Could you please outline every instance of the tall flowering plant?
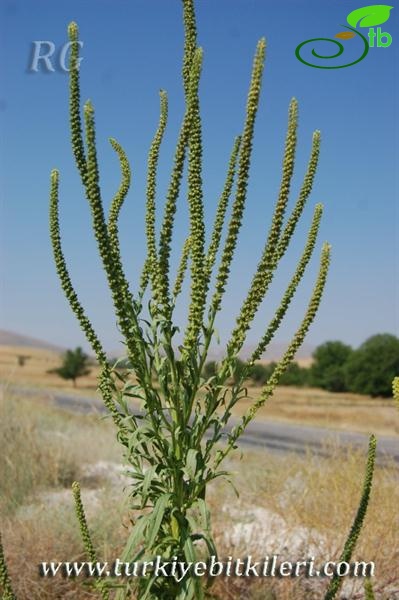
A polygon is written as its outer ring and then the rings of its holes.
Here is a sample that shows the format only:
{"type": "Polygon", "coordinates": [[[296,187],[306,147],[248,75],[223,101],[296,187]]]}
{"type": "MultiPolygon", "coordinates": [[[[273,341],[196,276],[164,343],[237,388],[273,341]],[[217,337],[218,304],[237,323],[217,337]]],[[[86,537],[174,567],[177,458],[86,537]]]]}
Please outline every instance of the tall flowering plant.
{"type": "MultiPolygon", "coordinates": [[[[92,223],[99,253],[112,296],[118,325],[124,339],[130,367],[123,373],[108,364],[106,353],[73,287],[62,249],[58,212],[59,174],[56,169],[51,172],[50,228],[56,268],[66,297],[96,355],[101,368],[99,387],[105,404],[115,424],[131,478],[130,506],[140,513],[134,522],[121,559],[127,561],[149,561],[156,556],[192,562],[217,554],[206,499],[207,486],[218,477],[229,477],[221,466],[259,409],[270,397],[280,378],[302,343],[317,312],[325,285],[330,258],[330,247],[325,243],[321,250],[319,271],[304,316],[284,354],[260,394],[241,419],[231,430],[228,426],[234,406],[246,395],[244,381],[271,341],[283,319],[314,251],[323,209],[321,203],[315,206],[304,249],[275,314],[265,327],[255,349],[243,369],[238,370],[237,356],[283,257],[287,250],[312,189],[319,156],[320,134],[317,130],[313,136],[309,161],[297,199],[289,212],[288,207],[297,141],[298,107],[295,98],[290,104],[280,187],[270,226],[248,290],[216,374],[209,378],[204,378],[204,368],[215,332],[215,320],[221,310],[240,231],[246,202],[255,123],[259,103],[265,55],[265,40],[261,39],[256,47],[242,132],[233,142],[224,185],[217,205],[212,231],[205,235],[202,158],[203,152],[199,88],[203,53],[198,44],[193,0],[182,0],[185,40],[182,75],[185,100],[185,110],[179,134],[161,224],[156,224],[157,172],[162,142],[168,119],[168,96],[161,90],[159,123],[148,152],[145,225],[147,253],[139,281],[132,289],[124,271],[119,244],[118,223],[121,208],[129,191],[131,175],[128,159],[121,145],[114,139],[109,140],[120,161],[121,183],[106,215],[99,182],[94,109],[89,101],[83,105],[83,120],[80,100],[78,27],[74,22],[69,25],[69,38],[72,43],[70,61],[70,124],[73,153],[92,216],[92,223]],[[189,215],[189,227],[176,274],[172,277],[170,259],[177,204],[186,165],[187,169],[187,203],[189,215]],[[186,277],[190,280],[188,317],[181,343],[176,342],[175,306],[186,277]]],[[[188,573],[179,583],[172,577],[148,575],[135,584],[99,580],[95,583],[104,598],[109,598],[110,589],[117,584],[116,599],[128,598],[133,590],[139,598],[180,599],[203,598],[205,593],[201,580],[188,573]]],[[[92,560],[97,559],[86,521],[78,484],[74,484],[73,492],[86,551],[92,560]]]]}

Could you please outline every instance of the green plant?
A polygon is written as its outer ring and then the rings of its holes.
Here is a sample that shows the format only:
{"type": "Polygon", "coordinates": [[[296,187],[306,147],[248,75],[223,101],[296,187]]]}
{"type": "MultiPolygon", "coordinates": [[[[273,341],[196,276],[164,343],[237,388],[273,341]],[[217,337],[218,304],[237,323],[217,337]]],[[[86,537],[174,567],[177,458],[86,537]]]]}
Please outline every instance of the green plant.
{"type": "MultiPolygon", "coordinates": [[[[369,439],[369,445],[368,454],[362,493],[359,506],[339,560],[342,562],[350,562],[365,518],[369,501],[371,490],[375,465],[376,449],[377,442],[375,436],[371,435],[369,439]]],[[[333,600],[342,585],[342,579],[335,573],[331,580],[324,598],[324,600],[333,600]]]]}
{"type": "Polygon", "coordinates": [[[365,600],[375,600],[375,596],[373,590],[372,584],[369,578],[367,578],[364,584],[365,600]]]}
{"type": "Polygon", "coordinates": [[[314,361],[311,367],[310,374],[310,379],[313,386],[320,387],[329,391],[338,392],[347,391],[345,372],[345,366],[353,351],[351,347],[339,341],[329,341],[317,347],[313,354],[314,361]]]}
{"type": "Polygon", "coordinates": [[[2,592],[2,600],[16,600],[12,587],[5,559],[3,547],[2,543],[1,534],[0,535],[0,584],[2,592]]]}
{"type": "Polygon", "coordinates": [[[24,366],[27,360],[31,358],[29,355],[18,355],[17,357],[17,361],[19,366],[22,367],[24,366]]]}
{"type": "Polygon", "coordinates": [[[396,336],[389,334],[379,334],[373,336],[368,339],[356,350],[352,354],[345,365],[345,369],[347,385],[349,390],[358,393],[376,396],[390,397],[392,394],[392,380],[399,371],[399,340],[396,336]]]}
{"type": "Polygon", "coordinates": [[[207,380],[211,377],[216,376],[217,372],[217,365],[216,361],[208,361],[204,366],[202,374],[203,378],[207,380]]]}
{"type": "Polygon", "coordinates": [[[265,384],[272,373],[272,369],[268,365],[266,366],[259,363],[252,366],[250,373],[250,378],[254,383],[259,384],[265,384]]]}
{"type": "Polygon", "coordinates": [[[252,372],[253,366],[249,369],[247,364],[242,360],[236,356],[234,363],[234,368],[231,373],[233,382],[236,385],[240,385],[246,378],[250,377],[250,373],[252,372]]]}
{"type": "Polygon", "coordinates": [[[51,370],[48,372],[58,374],[61,378],[73,381],[73,386],[76,387],[76,379],[90,373],[90,370],[87,366],[89,358],[82,350],[79,346],[74,350],[67,350],[63,357],[63,364],[59,367],[51,370]]]}
{"type": "MultiPolygon", "coordinates": [[[[131,508],[140,511],[121,557],[122,561],[150,560],[157,556],[190,562],[216,555],[206,500],[206,488],[211,481],[229,475],[220,467],[258,410],[269,398],[302,342],[318,310],[328,272],[330,249],[327,243],[323,246],[317,280],[303,319],[284,355],[274,368],[259,397],[230,432],[224,445],[219,444],[235,403],[246,396],[245,381],[280,325],[314,250],[322,212],[321,204],[316,206],[304,251],[276,312],[248,361],[242,364],[237,358],[250,327],[290,241],[311,190],[318,160],[320,136],[315,132],[308,169],[298,199],[284,225],[296,150],[297,102],[291,101],[280,190],[265,245],[217,373],[206,380],[202,375],[215,329],[215,319],[221,307],[245,207],[254,127],[259,98],[265,50],[264,39],[258,43],[252,73],[243,132],[234,142],[225,185],[217,209],[209,247],[205,246],[204,210],[202,192],[202,159],[201,123],[198,90],[203,52],[198,48],[193,0],[183,0],[185,43],[183,70],[186,110],[179,136],[162,225],[157,239],[155,223],[156,176],[160,147],[167,120],[167,95],[161,91],[161,111],[159,125],[149,152],[148,165],[146,230],[147,238],[147,255],[137,293],[131,292],[123,270],[118,237],[118,216],[130,186],[130,168],[122,147],[112,138],[111,143],[121,162],[122,181],[106,220],[99,185],[93,106],[87,101],[84,108],[86,144],[83,140],[80,111],[78,28],[74,22],[70,24],[71,55],[70,64],[70,117],[73,152],[91,210],[99,252],[112,294],[117,320],[124,338],[131,367],[125,374],[110,366],[102,346],[73,288],[62,250],[58,213],[58,170],[51,173],[50,218],[51,238],[58,275],[67,298],[100,363],[99,389],[116,426],[118,439],[123,446],[132,484],[130,495],[131,508]],[[188,166],[188,201],[190,227],[174,286],[170,285],[169,263],[175,211],[187,155],[188,166]],[[188,319],[182,344],[177,345],[173,313],[187,270],[190,261],[191,285],[188,319]],[[229,200],[235,183],[235,193],[213,293],[208,301],[211,278],[220,246],[229,200]],[[140,400],[142,412],[138,414],[130,404],[130,397],[140,400]],[[146,290],[149,296],[148,314],[144,311],[146,290]]],[[[206,592],[200,579],[188,572],[179,583],[173,578],[154,574],[140,578],[134,590],[138,598],[181,599],[204,598],[206,592]]],[[[375,440],[371,437],[364,489],[356,518],[342,554],[344,560],[350,560],[366,512],[374,466],[375,440]]],[[[85,550],[91,560],[97,559],[80,496],[80,486],[75,482],[72,489],[85,550]]],[[[116,600],[131,596],[133,586],[109,579],[93,583],[105,600],[116,586],[116,600]]],[[[1,547],[0,570],[2,587],[7,598],[13,598],[3,552],[1,547]]],[[[340,584],[333,580],[325,598],[333,598],[340,584]]]]}
{"type": "Polygon", "coordinates": [[[281,377],[280,380],[281,385],[302,387],[303,386],[309,385],[309,369],[302,367],[296,362],[292,362],[281,377]]]}
{"type": "MultiPolygon", "coordinates": [[[[72,483],[72,489],[75,505],[76,514],[77,516],[85,550],[87,555],[92,563],[98,562],[97,555],[92,542],[88,527],[85,513],[81,498],[80,484],[77,482],[72,483]]],[[[95,586],[101,594],[103,600],[109,600],[109,591],[103,579],[98,578],[95,582],[95,586]]]]}
{"type": "Polygon", "coordinates": [[[398,376],[394,378],[392,384],[392,391],[393,397],[396,403],[398,408],[399,408],[399,376],[398,376]]]}
{"type": "MultiPolygon", "coordinates": [[[[202,186],[202,149],[200,108],[198,91],[203,51],[198,48],[193,0],[183,0],[185,35],[183,74],[186,109],[177,143],[174,164],[158,237],[155,219],[157,165],[168,113],[167,92],[160,92],[160,120],[148,156],[146,229],[147,255],[136,293],[131,291],[123,269],[119,246],[118,217],[130,185],[130,167],[122,147],[113,139],[109,140],[120,160],[122,175],[121,186],[112,201],[107,219],[104,212],[99,182],[93,106],[88,101],[84,106],[85,142],[82,134],[78,61],[78,28],[74,22],[69,25],[69,36],[72,43],[70,69],[70,118],[73,152],[91,210],[95,237],[112,296],[119,327],[124,337],[131,368],[125,376],[108,366],[104,350],[73,288],[62,250],[58,214],[59,171],[51,171],[50,229],[56,267],[66,296],[101,365],[99,385],[104,401],[115,423],[132,479],[131,507],[143,511],[135,522],[121,560],[150,560],[156,555],[190,562],[216,553],[205,499],[207,485],[216,478],[229,476],[220,467],[257,411],[268,399],[302,342],[316,314],[322,295],[329,265],[330,247],[323,245],[318,276],[304,317],[285,353],[265,385],[260,396],[228,435],[225,446],[218,446],[233,407],[246,393],[243,383],[256,361],[260,358],[282,321],[313,252],[322,214],[322,205],[316,205],[305,248],[277,311],[248,361],[242,364],[237,358],[253,320],[287,249],[312,188],[319,155],[320,133],[315,131],[308,167],[298,199],[284,224],[294,165],[297,136],[297,101],[291,100],[280,189],[271,224],[260,259],[217,373],[207,380],[202,376],[230,272],[245,207],[255,121],[259,101],[266,41],[257,43],[242,134],[234,141],[225,184],[217,208],[209,246],[205,244],[204,208],[202,186]],[[174,285],[170,282],[170,255],[176,206],[186,160],[188,164],[187,198],[190,226],[174,285]],[[174,323],[175,303],[188,270],[190,262],[191,286],[187,325],[180,346],[175,342],[177,329],[174,323]],[[225,241],[221,249],[223,227],[234,186],[235,190],[225,241]],[[211,279],[220,247],[221,255],[213,293],[209,295],[211,279]],[[130,398],[139,399],[143,413],[138,416],[129,404],[130,398]],[[226,384],[232,377],[235,383],[231,388],[226,384]]],[[[189,574],[178,584],[172,577],[152,576],[140,579],[136,592],[139,598],[203,598],[204,592],[201,580],[189,574]]],[[[115,596],[119,600],[132,593],[128,582],[115,596]]],[[[87,540],[88,530],[83,526],[82,535],[87,540]]]]}

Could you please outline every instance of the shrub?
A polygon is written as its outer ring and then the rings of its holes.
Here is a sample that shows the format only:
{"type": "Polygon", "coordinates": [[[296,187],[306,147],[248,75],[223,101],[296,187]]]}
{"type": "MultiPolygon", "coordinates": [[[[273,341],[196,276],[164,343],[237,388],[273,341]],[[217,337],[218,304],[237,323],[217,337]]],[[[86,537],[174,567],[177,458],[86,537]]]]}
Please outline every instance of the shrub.
{"type": "Polygon", "coordinates": [[[205,379],[209,379],[217,374],[217,365],[216,361],[208,361],[205,365],[203,369],[203,376],[205,379]]]}
{"type": "Polygon", "coordinates": [[[289,366],[285,372],[280,379],[279,383],[280,385],[301,387],[309,385],[309,369],[301,367],[296,362],[292,362],[289,366]]]}
{"type": "Polygon", "coordinates": [[[357,393],[370,395],[374,397],[378,396],[387,397],[392,396],[392,381],[399,370],[399,339],[393,335],[389,334],[377,334],[368,339],[356,350],[349,356],[345,369],[346,383],[349,390],[357,393]]]}
{"type": "Polygon", "coordinates": [[[336,392],[347,391],[346,376],[345,367],[346,363],[353,352],[351,347],[339,341],[329,341],[317,347],[313,354],[314,361],[310,369],[310,377],[311,385],[325,389],[329,391],[336,392]]]}
{"type": "Polygon", "coordinates": [[[272,372],[272,370],[269,365],[265,365],[258,363],[253,366],[249,373],[250,379],[255,383],[260,385],[266,383],[272,372]]]}

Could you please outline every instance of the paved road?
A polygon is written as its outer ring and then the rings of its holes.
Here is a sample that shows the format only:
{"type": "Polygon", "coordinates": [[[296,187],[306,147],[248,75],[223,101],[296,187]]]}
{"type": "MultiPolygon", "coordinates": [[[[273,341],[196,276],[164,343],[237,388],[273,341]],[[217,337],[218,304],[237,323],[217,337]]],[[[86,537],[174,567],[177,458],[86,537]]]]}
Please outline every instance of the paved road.
{"type": "MultiPolygon", "coordinates": [[[[309,449],[322,456],[328,456],[328,448],[325,442],[332,441],[343,446],[355,446],[363,449],[367,453],[368,438],[367,434],[345,431],[338,431],[317,427],[290,424],[282,422],[262,420],[259,419],[255,422],[250,423],[245,432],[240,439],[240,444],[255,447],[263,447],[275,452],[292,452],[303,454],[309,449]]],[[[86,414],[93,412],[105,413],[106,409],[100,400],[66,395],[60,392],[55,392],[48,390],[41,390],[40,395],[44,394],[54,401],[56,405],[65,409],[86,414]]],[[[380,463],[392,457],[399,465],[399,437],[378,435],[377,459],[380,463]]],[[[20,387],[12,387],[19,394],[33,396],[37,395],[39,391],[20,387]]],[[[238,422],[233,420],[231,426],[238,422]]]]}

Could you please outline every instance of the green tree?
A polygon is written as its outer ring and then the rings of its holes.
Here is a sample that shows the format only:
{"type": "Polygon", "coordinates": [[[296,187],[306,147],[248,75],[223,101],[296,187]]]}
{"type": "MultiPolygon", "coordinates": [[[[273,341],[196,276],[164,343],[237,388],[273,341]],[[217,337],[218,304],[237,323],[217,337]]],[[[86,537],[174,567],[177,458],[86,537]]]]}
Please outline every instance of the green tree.
{"type": "Polygon", "coordinates": [[[18,365],[21,367],[23,367],[25,364],[27,360],[31,358],[29,355],[18,355],[17,357],[18,365]]]}
{"type": "Polygon", "coordinates": [[[90,369],[88,369],[88,364],[89,358],[83,351],[81,347],[78,347],[74,350],[67,350],[63,357],[63,363],[60,367],[53,369],[49,372],[55,373],[64,379],[73,381],[73,384],[76,388],[76,378],[86,375],[90,373],[90,369]]]}
{"type": "Polygon", "coordinates": [[[301,387],[309,384],[309,369],[301,367],[297,362],[292,362],[288,367],[284,374],[281,376],[279,384],[281,385],[301,387]]]}
{"type": "Polygon", "coordinates": [[[317,347],[313,354],[314,362],[311,367],[310,374],[311,385],[318,387],[334,392],[340,392],[347,391],[345,366],[353,351],[351,347],[339,341],[329,341],[317,347]]]}
{"type": "Polygon", "coordinates": [[[250,379],[255,383],[261,385],[266,383],[272,372],[272,370],[269,365],[264,365],[257,362],[252,368],[249,375],[250,379]]]}
{"type": "Polygon", "coordinates": [[[346,382],[349,390],[357,393],[370,395],[374,397],[378,396],[389,397],[392,395],[392,381],[399,370],[399,340],[396,336],[389,334],[377,334],[368,339],[356,350],[351,354],[345,367],[346,382]]]}

